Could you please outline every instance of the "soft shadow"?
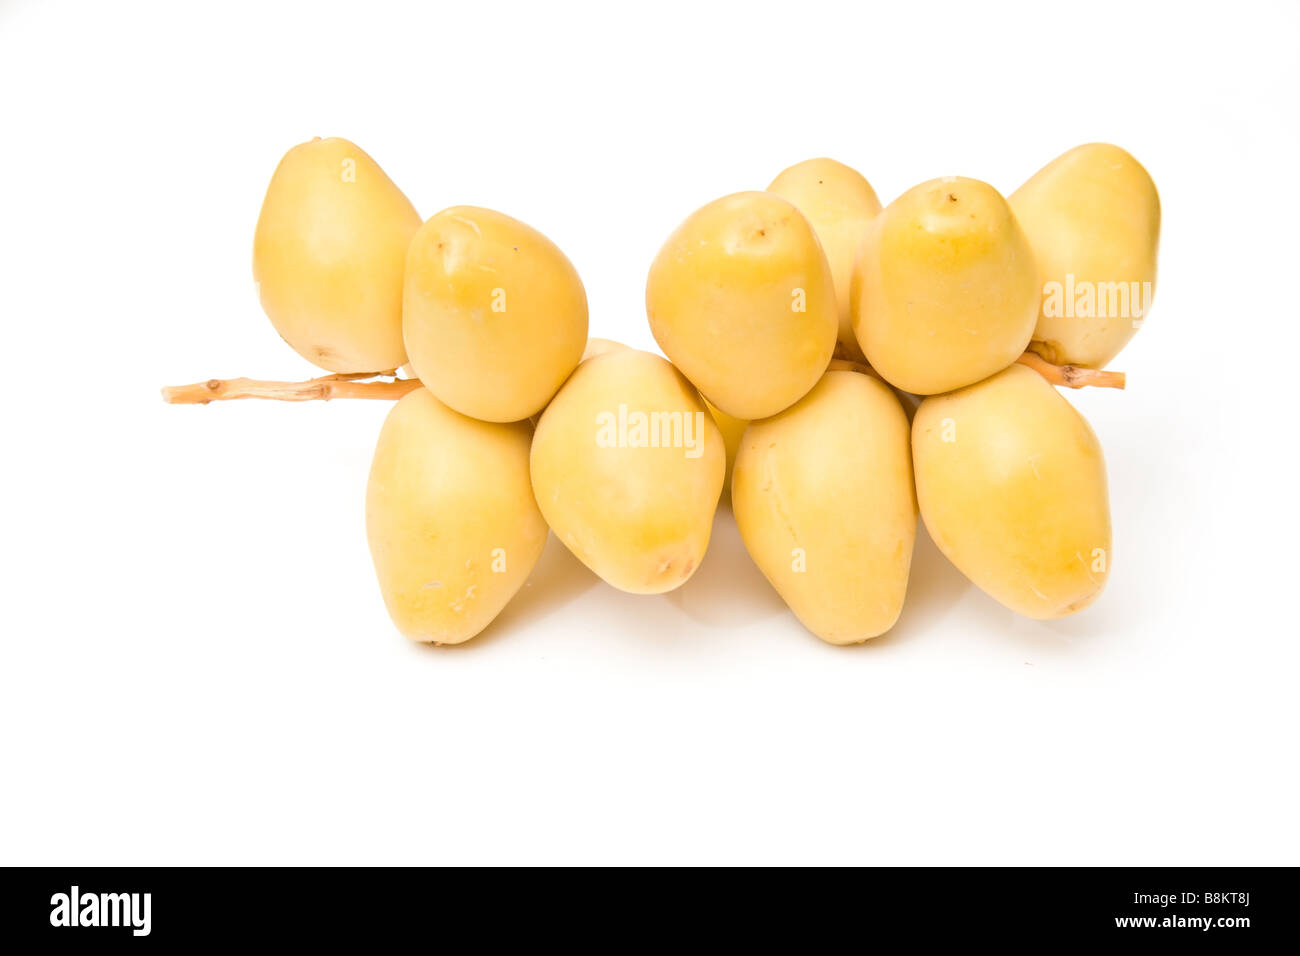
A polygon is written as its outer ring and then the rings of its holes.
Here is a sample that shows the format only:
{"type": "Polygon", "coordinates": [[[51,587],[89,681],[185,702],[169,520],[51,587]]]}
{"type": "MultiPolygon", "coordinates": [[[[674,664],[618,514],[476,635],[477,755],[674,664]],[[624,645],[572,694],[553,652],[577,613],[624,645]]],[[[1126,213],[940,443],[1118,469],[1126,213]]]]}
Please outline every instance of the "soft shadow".
{"type": "Polygon", "coordinates": [[[788,612],[785,604],[748,555],[730,507],[725,505],[717,509],[708,548],[700,567],[684,585],[666,595],[666,599],[694,621],[714,626],[740,626],[788,612]]]}
{"type": "Polygon", "coordinates": [[[1070,653],[1074,647],[1100,638],[1113,628],[1111,613],[1099,603],[1105,600],[1105,592],[1095,604],[1067,618],[1043,621],[1025,617],[1005,607],[993,598],[972,586],[970,600],[963,602],[962,610],[963,620],[969,620],[970,631],[991,635],[996,639],[1016,647],[1024,654],[1070,653]]]}
{"type": "Polygon", "coordinates": [[[1070,616],[1051,620],[1034,622],[1040,634],[1051,637],[1055,645],[1066,647],[1104,639],[1108,636],[1132,625],[1132,621],[1124,621],[1123,608],[1116,594],[1107,594],[1107,588],[1103,588],[1102,592],[1094,603],[1070,616]]]}
{"type": "Polygon", "coordinates": [[[1113,615],[1095,605],[1071,617],[1049,621],[1037,621],[1016,614],[977,588],[941,553],[920,521],[906,601],[898,623],[886,635],[868,642],[864,646],[887,646],[912,634],[936,630],[942,621],[950,616],[959,602],[964,629],[973,634],[988,634],[1017,646],[1027,652],[1066,651],[1074,644],[1094,638],[1111,628],[1113,615]]]}
{"type": "Polygon", "coordinates": [[[942,554],[930,537],[923,522],[919,519],[905,602],[898,621],[892,629],[884,635],[867,642],[864,646],[887,646],[914,634],[923,634],[935,628],[974,585],[942,554]]]}

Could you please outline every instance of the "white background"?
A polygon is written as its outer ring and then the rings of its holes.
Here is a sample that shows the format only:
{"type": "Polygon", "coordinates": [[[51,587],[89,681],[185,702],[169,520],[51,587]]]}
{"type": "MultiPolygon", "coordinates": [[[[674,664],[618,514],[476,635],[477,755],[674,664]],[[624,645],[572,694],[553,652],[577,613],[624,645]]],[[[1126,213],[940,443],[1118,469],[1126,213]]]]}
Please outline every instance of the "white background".
{"type": "Polygon", "coordinates": [[[649,862],[1298,864],[1297,802],[1297,238],[1297,4],[902,4],[436,4],[41,4],[0,1],[0,264],[3,588],[0,592],[0,862],[43,864],[649,862]],[[384,403],[163,405],[158,387],[216,377],[308,378],[315,371],[283,345],[257,307],[250,270],[252,231],[268,178],[285,149],[313,136],[346,135],[374,156],[426,216],[458,202],[494,206],[540,228],[570,254],[588,286],[593,333],[653,348],[643,309],[644,275],[659,244],[689,211],[727,192],[762,187],[787,164],[826,154],[863,170],[884,201],[935,175],[973,175],[1008,192],[1067,147],[1100,139],[1124,145],[1153,173],[1165,208],[1160,280],[1150,321],[1113,366],[1129,372],[1129,390],[1069,393],[1106,447],[1116,535],[1109,590],[1086,613],[1052,624],[1019,619],[966,582],[921,534],[904,616],[890,635],[854,649],[827,647],[801,628],[749,561],[725,509],[704,565],[686,586],[664,597],[625,596],[599,582],[553,540],[526,588],[488,632],[460,649],[411,646],[390,627],[371,571],[363,527],[363,486],[384,403]]]}

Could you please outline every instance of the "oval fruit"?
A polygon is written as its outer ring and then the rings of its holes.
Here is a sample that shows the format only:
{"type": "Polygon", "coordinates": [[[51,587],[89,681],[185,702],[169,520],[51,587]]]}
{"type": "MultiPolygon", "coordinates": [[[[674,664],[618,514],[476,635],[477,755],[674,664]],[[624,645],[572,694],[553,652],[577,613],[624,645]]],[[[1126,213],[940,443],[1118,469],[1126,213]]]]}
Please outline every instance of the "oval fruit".
{"type": "Polygon", "coordinates": [[[947,395],[926,398],[915,415],[912,439],[917,492],[921,514],[936,545],[972,582],[1011,610],[1035,619],[1057,618],[1076,612],[1094,601],[1105,584],[1111,557],[1111,531],[1106,473],[1101,447],[1086,420],[1045,379],[1022,365],[1013,365],[990,379],[947,395]]]}
{"type": "Polygon", "coordinates": [[[913,488],[908,424],[903,409],[889,387],[872,377],[852,371],[829,371],[806,397],[775,417],[749,424],[736,459],[732,493],[733,508],[742,538],[752,558],[798,618],[814,634],[832,644],[858,643],[885,632],[897,621],[905,596],[916,530],[917,511],[913,488]]]}
{"type": "Polygon", "coordinates": [[[370,472],[366,497],[366,524],[370,549],[384,601],[397,628],[411,640],[441,644],[461,643],[480,633],[518,591],[542,553],[548,530],[532,496],[528,463],[530,432],[529,425],[488,423],[466,417],[444,405],[422,387],[401,398],[389,414],[380,433],[370,472]]]}
{"type": "Polygon", "coordinates": [[[827,260],[809,223],[789,201],[765,192],[746,192],[723,197],[696,211],[674,231],[655,258],[647,280],[646,305],[652,331],[662,350],[711,403],[732,416],[746,420],[773,415],[799,399],[818,381],[833,353],[837,326],[835,292],[827,260]]]}
{"type": "Polygon", "coordinates": [[[403,307],[403,326],[407,351],[418,378],[438,399],[459,412],[485,421],[508,422],[527,418],[543,409],[581,359],[587,341],[588,311],[585,289],[574,267],[560,249],[537,230],[502,213],[475,207],[457,206],[438,213],[421,226],[410,245],[406,261],[403,307]]]}
{"type": "Polygon", "coordinates": [[[1136,332],[1154,297],[1161,216],[1159,197],[1151,177],[1137,160],[1118,146],[1096,143],[1076,147],[1049,163],[1008,198],[1036,254],[1043,282],[1041,306],[1031,348],[1053,363],[1102,367],[1115,357],[1136,332]]]}
{"type": "Polygon", "coordinates": [[[1039,307],[1038,269],[1028,242],[1004,198],[987,183],[951,176],[921,184],[896,199],[872,222],[855,268],[852,297],[855,331],[869,363],[892,385],[914,394],[935,394],[978,382],[1015,362],[1030,342],[1039,307]]]}
{"type": "Polygon", "coordinates": [[[839,324],[837,354],[859,361],[863,354],[853,330],[850,301],[852,271],[860,247],[872,220],[881,212],[881,203],[867,179],[851,167],[828,158],[818,158],[799,163],[786,169],[772,181],[766,190],[792,202],[805,216],[816,233],[828,261],[835,289],[839,324]]]}
{"type": "Polygon", "coordinates": [[[329,371],[342,373],[387,371],[400,367],[407,361],[402,335],[402,279],[407,248],[421,221],[410,201],[364,151],[344,138],[316,139],[293,148],[283,157],[268,186],[255,231],[253,269],[263,309],[282,338],[305,359],[329,371]]]}
{"type": "Polygon", "coordinates": [[[724,475],[725,455],[722,437],[692,385],[663,358],[638,350],[620,349],[583,361],[543,413],[532,442],[531,463],[532,484],[541,512],[554,532],[578,558],[609,584],[632,593],[662,593],[682,585],[698,567],[707,547],[724,475]]]}

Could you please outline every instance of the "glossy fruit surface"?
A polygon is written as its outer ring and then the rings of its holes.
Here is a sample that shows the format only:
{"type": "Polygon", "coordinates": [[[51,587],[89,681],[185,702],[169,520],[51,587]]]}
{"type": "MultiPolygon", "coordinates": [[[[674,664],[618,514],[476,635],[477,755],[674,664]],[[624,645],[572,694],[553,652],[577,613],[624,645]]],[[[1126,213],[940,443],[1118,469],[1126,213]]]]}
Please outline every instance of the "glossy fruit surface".
{"type": "Polygon", "coordinates": [[[735,464],[732,505],[745,545],[752,558],[802,623],[821,639],[834,644],[857,643],[886,632],[899,617],[906,591],[917,523],[907,419],[897,398],[884,383],[856,371],[829,371],[807,396],[779,415],[748,425],[735,464]]]}
{"type": "Polygon", "coordinates": [[[543,413],[533,439],[531,455],[532,484],[539,507],[553,531],[579,559],[612,586],[634,593],[662,593],[682,585],[700,565],[708,544],[726,467],[723,439],[695,389],[672,365],[657,355],[623,348],[583,361],[543,413]]]}
{"type": "Polygon", "coordinates": [[[702,207],[685,220],[667,240],[651,266],[646,291],[647,312],[653,334],[666,355],[710,402],[730,415],[747,420],[774,415],[802,397],[818,381],[833,353],[838,322],[830,268],[812,227],[793,204],[768,192],[747,192],[727,196],[702,207]]]}
{"type": "Polygon", "coordinates": [[[1065,616],[1085,607],[1099,596],[1110,570],[1112,549],[1107,480],[1102,450],[1089,424],[1058,391],[1033,371],[1017,364],[985,381],[949,394],[927,398],[916,412],[911,436],[920,512],[936,545],[970,580],[1007,607],[1029,617],[1043,619],[1065,616]]]}
{"type": "Polygon", "coordinates": [[[408,245],[421,222],[415,208],[370,156],[343,138],[317,139],[296,146],[281,159],[268,187],[255,230],[253,270],[262,307],[281,337],[304,358],[325,370],[344,373],[389,371],[404,365],[406,357],[401,328],[403,270],[408,245]]]}
{"type": "Polygon", "coordinates": [[[1134,157],[1115,145],[1096,143],[1074,148],[1048,164],[1008,198],[1037,256],[1043,283],[1041,307],[1031,347],[1053,363],[1105,367],[1140,328],[1154,296],[1161,217],[1160,199],[1150,175],[1134,157]]]}
{"type": "Polygon", "coordinates": [[[476,207],[457,206],[433,215],[412,239],[406,262],[403,313],[404,336],[411,364],[421,381],[443,402],[461,413],[487,421],[508,422],[527,418],[542,410],[578,363],[587,344],[588,313],[586,292],[575,268],[559,248],[537,230],[504,214],[476,207]]]}
{"type": "Polygon", "coordinates": [[[481,632],[520,588],[541,555],[548,530],[531,492],[528,457],[531,430],[526,423],[502,424],[484,422],[461,415],[421,388],[398,400],[383,425],[374,455],[366,493],[366,527],[371,553],[384,601],[397,628],[411,640],[444,644],[462,643],[481,632]]]}
{"type": "Polygon", "coordinates": [[[920,184],[896,199],[872,222],[855,268],[852,295],[855,331],[869,363],[891,384],[913,394],[936,394],[977,382],[1005,368],[1023,353],[1032,335],[1039,307],[1038,269],[1030,245],[1005,200],[989,185],[975,180],[951,177],[920,184]]]}
{"type": "Polygon", "coordinates": [[[835,289],[839,323],[837,353],[854,360],[863,359],[863,354],[853,331],[850,301],[851,282],[854,263],[869,226],[882,207],[874,190],[865,177],[851,167],[828,158],[818,158],[799,163],[786,169],[772,181],[767,190],[792,202],[806,217],[817,235],[829,264],[835,289]]]}

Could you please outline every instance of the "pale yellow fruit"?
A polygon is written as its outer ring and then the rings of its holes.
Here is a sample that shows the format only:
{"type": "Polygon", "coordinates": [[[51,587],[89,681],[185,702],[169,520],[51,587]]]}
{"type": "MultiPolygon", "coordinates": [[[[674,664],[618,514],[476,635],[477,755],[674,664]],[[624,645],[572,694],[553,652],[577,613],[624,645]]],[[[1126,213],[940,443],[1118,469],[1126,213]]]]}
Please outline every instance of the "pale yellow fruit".
{"type": "Polygon", "coordinates": [[[837,352],[850,359],[860,360],[864,357],[853,330],[850,303],[851,279],[855,260],[870,223],[881,210],[881,203],[867,179],[851,167],[828,158],[818,158],[799,163],[786,169],[772,181],[767,190],[792,202],[806,217],[817,235],[827,258],[835,287],[839,324],[837,352]]]}
{"type": "Polygon", "coordinates": [[[921,514],[936,545],[971,581],[1011,610],[1038,620],[1066,616],[1090,604],[1101,592],[1110,568],[1112,543],[1106,472],[1101,447],[1086,420],[1041,375],[1015,364],[990,379],[947,395],[927,397],[915,415],[912,439],[917,492],[921,514]]]}
{"type": "Polygon", "coordinates": [[[614,351],[626,349],[628,346],[613,340],[596,337],[590,337],[581,357],[581,361],[614,351]]]}
{"type": "Polygon", "coordinates": [[[416,209],[373,160],[355,144],[341,138],[315,139],[292,148],[280,162],[268,187],[255,230],[253,271],[263,309],[282,338],[309,362],[332,372],[376,372],[396,369],[407,361],[402,336],[402,279],[407,246],[421,223],[416,209]]]}
{"type": "Polygon", "coordinates": [[[1159,197],[1151,177],[1137,160],[1118,146],[1096,143],[1076,147],[1049,163],[1008,198],[1036,254],[1043,283],[1041,306],[1031,348],[1053,363],[1102,367],[1112,360],[1136,332],[1154,296],[1161,214],[1159,197]]]}
{"type": "Polygon", "coordinates": [[[508,422],[527,418],[543,409],[581,359],[587,341],[588,311],[585,289],[574,267],[560,249],[537,230],[500,212],[460,205],[433,215],[416,233],[407,255],[403,307],[404,336],[410,361],[422,383],[444,403],[462,413],[487,421],[508,422]]]}
{"type": "Polygon", "coordinates": [[[744,192],[718,199],[693,213],[671,235],[652,264],[647,282],[646,305],[652,332],[666,355],[715,406],[735,417],[748,420],[773,415],[801,398],[818,381],[834,351],[837,323],[834,288],[827,260],[809,223],[789,201],[765,192],[744,192]]]}
{"type": "Polygon", "coordinates": [[[712,416],[723,437],[726,455],[726,467],[723,488],[723,498],[728,497],[730,489],[735,459],[744,432],[749,423],[728,414],[704,399],[706,407],[712,416]]]}
{"type": "Polygon", "coordinates": [[[532,483],[539,507],[553,531],[578,558],[609,584],[631,593],[662,593],[682,585],[699,566],[707,547],[724,476],[725,454],[722,436],[691,384],[661,356],[625,348],[597,356],[581,364],[543,413],[532,442],[531,463],[532,483]]]}
{"type": "Polygon", "coordinates": [[[366,520],[370,548],[384,602],[396,627],[411,640],[441,644],[461,643],[477,635],[493,620],[522,585],[542,553],[548,530],[532,496],[528,461],[531,430],[526,423],[507,424],[489,423],[462,416],[421,387],[402,398],[390,412],[380,433],[367,485],[366,520]]]}
{"type": "Polygon", "coordinates": [[[1003,197],[993,187],[975,180],[951,177],[920,184],[896,199],[872,222],[855,268],[852,297],[855,331],[869,363],[892,385],[915,394],[935,394],[980,381],[1006,367],[1021,355],[1030,341],[1039,308],[1038,270],[1029,243],[1003,197]]]}
{"type": "Polygon", "coordinates": [[[872,377],[852,371],[829,371],[806,397],[775,417],[751,423],[743,437],[733,477],[733,510],[748,552],[800,621],[814,634],[832,644],[858,643],[888,631],[898,618],[905,597],[916,530],[917,512],[913,488],[908,424],[903,409],[889,387],[872,377]]]}

